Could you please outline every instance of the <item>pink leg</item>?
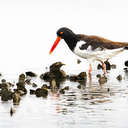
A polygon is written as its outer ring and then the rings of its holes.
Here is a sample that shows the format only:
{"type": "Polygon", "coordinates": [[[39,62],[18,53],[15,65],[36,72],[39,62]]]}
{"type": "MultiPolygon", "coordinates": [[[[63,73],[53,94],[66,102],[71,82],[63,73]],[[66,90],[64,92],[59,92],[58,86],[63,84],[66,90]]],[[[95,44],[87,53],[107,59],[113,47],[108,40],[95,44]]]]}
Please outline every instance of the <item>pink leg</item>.
{"type": "Polygon", "coordinates": [[[92,66],[93,65],[89,64],[89,73],[88,71],[89,79],[89,86],[92,87],[92,73],[91,75],[92,71],[92,66]]]}
{"type": "Polygon", "coordinates": [[[89,64],[89,72],[87,73],[91,74],[92,72],[92,66],[93,65],[89,64]]]}
{"type": "Polygon", "coordinates": [[[105,64],[102,60],[98,60],[102,63],[103,71],[104,69],[104,74],[108,73],[106,71],[106,65],[105,64]]]}

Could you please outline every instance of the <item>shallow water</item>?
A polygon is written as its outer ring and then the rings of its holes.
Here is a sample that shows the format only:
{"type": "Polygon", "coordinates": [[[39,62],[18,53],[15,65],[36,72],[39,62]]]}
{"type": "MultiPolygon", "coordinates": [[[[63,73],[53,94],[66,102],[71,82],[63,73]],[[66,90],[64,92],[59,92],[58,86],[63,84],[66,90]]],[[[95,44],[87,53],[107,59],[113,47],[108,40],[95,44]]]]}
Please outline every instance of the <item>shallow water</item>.
{"type": "MultiPolygon", "coordinates": [[[[1,56],[0,71],[3,75],[0,79],[5,79],[10,82],[16,83],[19,74],[30,70],[38,74],[44,73],[48,70],[44,68],[48,65],[48,66],[54,62],[59,61],[66,63],[66,66],[62,68],[69,74],[77,74],[83,71],[88,71],[88,64],[85,59],[80,65],[76,64],[77,57],[69,50],[63,39],[51,56],[49,56],[49,51],[56,37],[56,30],[64,26],[71,28],[76,33],[81,33],[89,35],[98,35],[116,41],[120,41],[124,42],[128,40],[127,31],[128,30],[127,26],[128,21],[126,16],[128,11],[127,8],[112,8],[115,7],[122,7],[127,5],[126,2],[112,1],[97,1],[85,0],[89,2],[86,2],[82,0],[76,1],[72,0],[72,1],[46,0],[49,2],[38,0],[24,0],[20,1],[12,0],[13,1],[6,0],[6,1],[0,0],[0,18],[1,16],[0,25],[0,37],[1,47],[0,54],[1,56]]],[[[6,102],[2,102],[0,99],[0,128],[40,128],[44,127],[49,128],[113,128],[127,128],[128,126],[128,88],[128,74],[123,72],[124,65],[124,61],[128,60],[127,53],[123,53],[112,59],[112,63],[117,64],[117,69],[114,69],[107,73],[108,82],[101,86],[100,86],[96,77],[97,74],[101,74],[104,72],[96,70],[96,63],[93,64],[92,84],[92,88],[89,87],[89,81],[87,81],[87,85],[82,87],[82,89],[77,89],[78,83],[67,81],[61,86],[70,86],[70,90],[63,95],[57,96],[50,94],[47,99],[39,98],[28,94],[22,98],[19,106],[13,106],[12,101],[6,102]],[[120,83],[116,78],[120,73],[123,77],[123,79],[120,83]],[[10,115],[10,108],[12,107],[16,110],[12,117],[10,115]]],[[[32,80],[40,86],[45,82],[40,80],[39,78],[32,80]]],[[[33,87],[28,87],[28,89],[33,87]]]]}
{"type": "MultiPolygon", "coordinates": [[[[81,85],[81,89],[76,88],[80,83],[67,81],[61,85],[63,86],[70,86],[70,90],[63,94],[58,97],[50,93],[47,99],[39,98],[29,95],[29,93],[23,97],[19,106],[13,106],[11,101],[9,102],[0,102],[0,128],[18,128],[16,127],[23,128],[33,128],[37,127],[39,128],[44,127],[51,128],[49,127],[56,128],[79,128],[77,127],[83,128],[87,127],[88,128],[114,128],[112,127],[121,128],[127,128],[128,126],[127,122],[128,110],[128,74],[124,72],[122,67],[108,71],[107,75],[108,81],[104,85],[99,85],[98,81],[97,74],[101,74],[104,72],[100,71],[94,70],[92,76],[93,81],[92,82],[92,87],[89,86],[89,80],[86,85],[87,86],[81,85]],[[118,81],[115,77],[119,75],[119,72],[123,77],[123,81],[118,81]],[[12,105],[15,110],[15,112],[11,118],[10,114],[10,109],[12,105]],[[108,90],[109,87],[109,92],[108,90]]],[[[41,86],[45,82],[39,79],[39,75],[38,78],[32,80],[41,86]]],[[[78,73],[77,68],[73,73],[78,73]]],[[[42,71],[36,69],[37,73],[42,71]]],[[[10,77],[11,82],[14,81],[10,77]]],[[[28,87],[28,89],[33,87],[28,87]]]]}

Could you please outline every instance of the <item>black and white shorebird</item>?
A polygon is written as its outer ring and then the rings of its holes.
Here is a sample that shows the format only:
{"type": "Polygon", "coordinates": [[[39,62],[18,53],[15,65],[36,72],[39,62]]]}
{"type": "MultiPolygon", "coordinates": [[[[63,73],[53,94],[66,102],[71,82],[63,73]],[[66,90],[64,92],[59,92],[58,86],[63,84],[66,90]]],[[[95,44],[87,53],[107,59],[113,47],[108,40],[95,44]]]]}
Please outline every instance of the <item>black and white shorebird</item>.
{"type": "Polygon", "coordinates": [[[128,43],[126,42],[117,42],[106,39],[98,36],[88,35],[80,34],[76,34],[71,30],[69,28],[63,27],[64,28],[60,28],[57,32],[57,38],[50,51],[50,55],[51,54],[61,39],[64,39],[66,43],[72,52],[79,56],[80,57],[88,60],[89,64],[89,71],[90,75],[92,71],[92,67],[91,63],[96,60],[101,62],[104,70],[104,74],[106,74],[106,64],[105,66],[104,61],[110,59],[114,56],[122,52],[126,49],[128,49],[128,43]]]}

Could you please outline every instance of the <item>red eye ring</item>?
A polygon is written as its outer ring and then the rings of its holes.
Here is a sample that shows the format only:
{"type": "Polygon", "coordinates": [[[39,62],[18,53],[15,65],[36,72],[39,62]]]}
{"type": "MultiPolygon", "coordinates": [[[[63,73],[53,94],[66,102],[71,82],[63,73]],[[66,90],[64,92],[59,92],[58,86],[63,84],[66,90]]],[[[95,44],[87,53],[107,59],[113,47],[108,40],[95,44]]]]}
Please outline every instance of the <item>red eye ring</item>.
{"type": "Polygon", "coordinates": [[[63,33],[64,32],[60,32],[61,36],[63,33]]]}

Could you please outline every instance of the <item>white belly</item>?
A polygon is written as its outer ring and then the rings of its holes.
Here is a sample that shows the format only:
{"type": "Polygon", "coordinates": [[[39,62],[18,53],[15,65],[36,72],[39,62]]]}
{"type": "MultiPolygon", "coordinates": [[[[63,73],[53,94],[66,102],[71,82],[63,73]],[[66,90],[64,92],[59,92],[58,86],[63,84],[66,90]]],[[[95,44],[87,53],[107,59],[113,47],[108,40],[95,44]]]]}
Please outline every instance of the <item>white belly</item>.
{"type": "Polygon", "coordinates": [[[78,47],[80,46],[76,46],[76,47],[73,52],[80,57],[94,61],[95,60],[99,60],[99,59],[104,61],[108,59],[110,59],[114,56],[124,51],[124,48],[112,49],[113,50],[106,49],[102,50],[97,48],[98,49],[92,50],[90,49],[92,48],[90,48],[86,50],[82,50],[78,47]]]}

